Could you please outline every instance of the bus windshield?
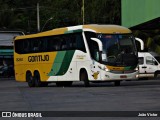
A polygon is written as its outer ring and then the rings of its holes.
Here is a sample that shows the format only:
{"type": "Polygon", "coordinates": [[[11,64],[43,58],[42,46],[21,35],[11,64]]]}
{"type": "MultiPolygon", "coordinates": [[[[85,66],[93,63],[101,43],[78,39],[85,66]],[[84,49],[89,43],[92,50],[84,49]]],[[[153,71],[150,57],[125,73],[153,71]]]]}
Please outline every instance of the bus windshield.
{"type": "MultiPolygon", "coordinates": [[[[123,59],[130,59],[127,57],[136,56],[136,51],[135,53],[136,49],[134,39],[132,35],[130,34],[111,34],[113,35],[105,34],[99,34],[98,37],[101,41],[103,45],[102,58],[102,62],[107,62],[108,64],[121,65],[119,66],[124,65],[122,66],[127,65],[127,62],[123,59]],[[123,54],[127,55],[125,57],[127,58],[124,58],[123,54]]],[[[134,61],[129,61],[132,62],[134,61]]]]}

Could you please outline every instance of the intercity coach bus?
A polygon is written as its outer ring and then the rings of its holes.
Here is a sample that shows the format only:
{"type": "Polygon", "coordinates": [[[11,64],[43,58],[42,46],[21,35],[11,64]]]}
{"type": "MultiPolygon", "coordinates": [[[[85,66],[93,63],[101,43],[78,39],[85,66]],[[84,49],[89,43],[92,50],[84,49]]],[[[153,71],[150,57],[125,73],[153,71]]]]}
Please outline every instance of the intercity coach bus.
{"type": "Polygon", "coordinates": [[[135,43],[135,39],[130,30],[124,27],[116,25],[103,25],[92,24],[88,25],[81,25],[69,27],[59,28],[44,32],[30,35],[20,36],[16,37],[14,41],[14,55],[15,75],[16,81],[28,82],[29,87],[34,87],[47,86],[51,82],[55,82],[57,86],[71,86],[73,81],[83,81],[85,86],[89,86],[91,82],[101,82],[110,81],[114,82],[116,86],[120,86],[120,81],[127,80],[136,79],[138,72],[136,69],[138,62],[137,52],[135,43]]]}

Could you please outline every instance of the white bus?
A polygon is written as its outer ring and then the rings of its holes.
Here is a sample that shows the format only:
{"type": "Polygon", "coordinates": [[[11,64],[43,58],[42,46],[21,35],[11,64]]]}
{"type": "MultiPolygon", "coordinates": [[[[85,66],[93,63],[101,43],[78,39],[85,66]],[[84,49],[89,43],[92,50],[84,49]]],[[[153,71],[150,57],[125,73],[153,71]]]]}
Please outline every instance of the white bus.
{"type": "Polygon", "coordinates": [[[14,51],[15,76],[17,81],[28,82],[29,87],[34,87],[45,86],[51,82],[55,82],[59,86],[70,86],[73,81],[83,81],[85,86],[89,86],[91,82],[99,82],[110,81],[115,82],[115,85],[120,85],[120,80],[127,80],[136,79],[138,72],[135,68],[137,67],[138,61],[137,53],[136,49],[135,40],[130,30],[124,27],[115,25],[78,25],[80,26],[67,27],[55,29],[48,31],[31,35],[21,36],[16,37],[14,41],[15,48],[14,51]]]}

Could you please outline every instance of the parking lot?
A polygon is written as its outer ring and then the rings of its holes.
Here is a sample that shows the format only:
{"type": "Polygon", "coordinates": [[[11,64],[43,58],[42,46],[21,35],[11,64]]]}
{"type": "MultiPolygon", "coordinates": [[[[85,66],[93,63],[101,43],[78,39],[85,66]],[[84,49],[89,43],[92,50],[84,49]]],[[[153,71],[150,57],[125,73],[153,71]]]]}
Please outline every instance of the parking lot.
{"type": "MultiPolygon", "coordinates": [[[[160,80],[152,80],[130,81],[123,81],[120,86],[116,87],[113,83],[91,83],[91,87],[85,88],[82,82],[76,82],[70,87],[58,87],[53,83],[47,87],[35,88],[29,88],[27,83],[17,82],[13,79],[4,78],[0,78],[0,97],[1,95],[0,104],[0,111],[160,111],[160,80]]],[[[43,118],[32,118],[35,119],[45,119],[43,118]]],[[[156,119],[158,120],[158,117],[154,117],[154,120],[156,119]]],[[[63,119],[58,117],[56,120],[63,119]]],[[[69,119],[75,119],[74,117],[69,119]]],[[[98,117],[93,119],[99,119],[98,117]]],[[[89,115],[85,117],[90,117],[89,115]]],[[[130,118],[131,120],[135,118],[130,118]]],[[[103,119],[105,118],[100,118],[103,119]]]]}

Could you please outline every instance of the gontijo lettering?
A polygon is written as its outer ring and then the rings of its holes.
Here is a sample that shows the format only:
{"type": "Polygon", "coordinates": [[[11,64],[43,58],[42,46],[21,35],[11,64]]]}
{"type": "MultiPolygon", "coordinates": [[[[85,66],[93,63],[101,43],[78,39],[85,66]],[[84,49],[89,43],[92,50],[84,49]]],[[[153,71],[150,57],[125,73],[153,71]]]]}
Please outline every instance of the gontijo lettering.
{"type": "Polygon", "coordinates": [[[49,55],[37,55],[33,56],[29,56],[28,59],[29,62],[36,62],[45,61],[49,61],[49,55]]]}

